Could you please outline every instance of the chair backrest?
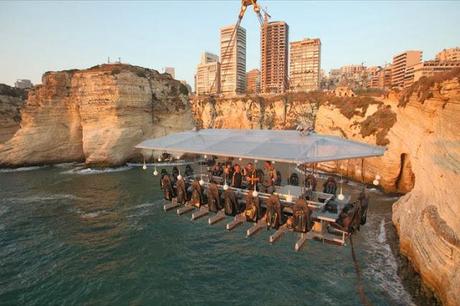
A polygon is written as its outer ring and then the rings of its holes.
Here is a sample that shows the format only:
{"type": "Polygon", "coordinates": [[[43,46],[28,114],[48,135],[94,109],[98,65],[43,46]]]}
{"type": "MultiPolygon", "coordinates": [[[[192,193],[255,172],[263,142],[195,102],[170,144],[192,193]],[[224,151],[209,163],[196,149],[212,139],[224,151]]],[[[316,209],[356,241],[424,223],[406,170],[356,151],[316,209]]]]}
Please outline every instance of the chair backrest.
{"type": "Polygon", "coordinates": [[[220,199],[218,189],[216,184],[214,183],[210,183],[208,187],[207,194],[208,201],[208,205],[209,211],[213,212],[217,212],[220,208],[220,199]]]}
{"type": "Polygon", "coordinates": [[[294,186],[298,186],[299,184],[299,178],[297,174],[298,173],[292,173],[290,176],[289,180],[289,184],[294,186]]]}
{"type": "Polygon", "coordinates": [[[246,196],[246,205],[244,213],[246,220],[251,222],[255,222],[259,219],[260,215],[260,210],[259,199],[258,197],[254,197],[252,196],[252,192],[248,192],[246,196]]]}
{"type": "Polygon", "coordinates": [[[282,221],[281,206],[280,202],[279,197],[275,195],[271,195],[265,202],[266,206],[266,217],[267,227],[276,229],[281,225],[282,221]]]}
{"type": "Polygon", "coordinates": [[[236,196],[234,191],[230,189],[228,189],[224,191],[224,211],[226,215],[234,216],[235,215],[239,212],[238,202],[237,201],[236,196]]]}
{"type": "Polygon", "coordinates": [[[174,196],[173,191],[172,184],[169,175],[167,175],[167,174],[163,176],[161,183],[162,188],[165,200],[171,201],[174,196]]]}
{"type": "Polygon", "coordinates": [[[329,177],[325,183],[324,182],[324,187],[323,192],[326,193],[335,195],[337,190],[337,184],[336,180],[332,177],[329,177]]]}
{"type": "Polygon", "coordinates": [[[298,199],[293,207],[293,227],[294,231],[299,232],[303,232],[303,233],[307,232],[312,229],[310,228],[312,227],[311,216],[312,212],[308,206],[308,205],[305,200],[301,199],[298,199]]]}
{"type": "Polygon", "coordinates": [[[186,191],[185,182],[183,178],[179,180],[178,180],[176,184],[177,203],[183,205],[186,203],[187,199],[187,195],[186,191]]]}
{"type": "Polygon", "coordinates": [[[200,207],[203,203],[202,189],[200,184],[199,184],[198,180],[194,180],[192,184],[192,188],[191,199],[190,201],[192,205],[200,207]]]}

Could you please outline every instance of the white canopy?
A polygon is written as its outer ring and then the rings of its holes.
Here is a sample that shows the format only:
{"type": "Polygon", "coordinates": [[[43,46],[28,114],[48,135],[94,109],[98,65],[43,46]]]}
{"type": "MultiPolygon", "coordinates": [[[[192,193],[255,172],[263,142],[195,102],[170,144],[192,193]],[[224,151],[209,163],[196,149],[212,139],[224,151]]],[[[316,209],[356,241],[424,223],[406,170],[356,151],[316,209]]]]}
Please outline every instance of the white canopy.
{"type": "Polygon", "coordinates": [[[250,159],[265,160],[299,164],[381,156],[385,153],[385,148],[371,145],[334,136],[322,135],[314,133],[307,135],[301,135],[299,131],[289,130],[248,130],[226,129],[205,129],[201,130],[181,132],[154,139],[147,140],[137,145],[138,149],[152,150],[173,153],[186,153],[203,154],[250,159]]]}

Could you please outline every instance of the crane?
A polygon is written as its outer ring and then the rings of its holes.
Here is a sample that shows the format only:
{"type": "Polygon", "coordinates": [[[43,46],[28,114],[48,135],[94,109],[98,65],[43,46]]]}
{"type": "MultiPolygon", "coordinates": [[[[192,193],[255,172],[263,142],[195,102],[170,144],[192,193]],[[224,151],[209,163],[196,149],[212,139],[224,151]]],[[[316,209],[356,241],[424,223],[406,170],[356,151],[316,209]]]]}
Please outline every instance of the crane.
{"type": "MultiPolygon", "coordinates": [[[[237,22],[234,27],[225,51],[221,56],[222,58],[223,54],[227,54],[229,48],[232,44],[236,31],[239,27],[247,9],[249,6],[253,6],[253,10],[257,15],[259,23],[262,28],[264,24],[267,23],[269,18],[271,18],[267,11],[260,6],[257,2],[257,0],[241,0],[241,5],[240,12],[238,16],[237,22]],[[261,10],[264,14],[264,17],[262,17],[261,10]]],[[[216,75],[210,89],[211,94],[217,79],[217,73],[216,75]]],[[[223,58],[222,60],[221,64],[223,67],[223,58]]],[[[221,80],[223,79],[225,78],[221,78],[221,80]]]]}

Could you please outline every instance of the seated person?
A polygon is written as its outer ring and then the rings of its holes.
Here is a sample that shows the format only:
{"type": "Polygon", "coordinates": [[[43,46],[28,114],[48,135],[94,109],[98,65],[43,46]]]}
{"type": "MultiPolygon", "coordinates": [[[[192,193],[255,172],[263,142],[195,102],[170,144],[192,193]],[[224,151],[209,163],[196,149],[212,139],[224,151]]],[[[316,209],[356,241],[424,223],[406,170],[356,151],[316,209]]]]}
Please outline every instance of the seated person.
{"type": "Polygon", "coordinates": [[[174,166],[172,169],[172,178],[171,178],[173,182],[174,185],[177,181],[177,176],[179,175],[179,171],[177,167],[178,166],[174,166]]]}
{"type": "Polygon", "coordinates": [[[264,162],[263,177],[262,181],[263,191],[266,193],[272,194],[275,190],[274,185],[277,179],[277,175],[276,170],[270,161],[266,161],[264,162]]]}
{"type": "Polygon", "coordinates": [[[240,165],[236,164],[234,167],[234,172],[232,177],[231,184],[230,186],[236,188],[240,188],[242,187],[242,183],[243,177],[240,165]]]}
{"type": "Polygon", "coordinates": [[[276,173],[276,178],[275,185],[277,186],[281,186],[282,179],[280,171],[277,170],[276,173]]]}
{"type": "Polygon", "coordinates": [[[310,174],[306,176],[305,181],[305,186],[308,190],[309,189],[313,191],[316,191],[317,181],[315,176],[311,174],[310,174]]]}
{"type": "Polygon", "coordinates": [[[227,181],[227,182],[231,182],[233,174],[233,168],[231,162],[227,161],[223,170],[223,179],[227,181]]]}
{"type": "Polygon", "coordinates": [[[222,174],[220,163],[218,163],[214,165],[211,170],[211,175],[213,176],[220,177],[222,174]]]}
{"type": "Polygon", "coordinates": [[[185,170],[185,176],[188,177],[193,176],[194,172],[191,166],[190,165],[186,165],[185,170]]]}
{"type": "Polygon", "coordinates": [[[248,163],[244,170],[243,171],[243,175],[245,176],[248,186],[247,188],[250,190],[254,190],[255,186],[257,186],[259,179],[257,175],[255,167],[253,167],[252,163],[248,163]]]}

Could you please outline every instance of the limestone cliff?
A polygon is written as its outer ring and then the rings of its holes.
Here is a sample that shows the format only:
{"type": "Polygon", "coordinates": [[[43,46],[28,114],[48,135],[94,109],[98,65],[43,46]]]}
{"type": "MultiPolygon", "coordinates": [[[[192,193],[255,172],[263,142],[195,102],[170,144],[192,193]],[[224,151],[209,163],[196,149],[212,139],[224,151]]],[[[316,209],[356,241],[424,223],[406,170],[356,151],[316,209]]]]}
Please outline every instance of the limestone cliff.
{"type": "Polygon", "coordinates": [[[26,91],[22,89],[14,88],[4,84],[0,84],[0,144],[10,139],[20,127],[20,109],[24,104],[27,93],[26,91]]]}
{"type": "MultiPolygon", "coordinates": [[[[249,128],[272,129],[295,129],[298,125],[307,126],[314,126],[317,132],[361,140],[380,145],[388,145],[387,133],[396,121],[396,116],[391,107],[380,100],[370,97],[338,97],[320,93],[298,93],[269,97],[254,96],[241,98],[223,99],[195,98],[192,102],[192,109],[197,123],[205,128],[249,128]]],[[[361,160],[337,163],[321,164],[320,167],[325,170],[337,171],[337,166],[347,176],[368,182],[372,182],[378,173],[382,178],[382,186],[388,191],[408,192],[413,186],[413,177],[410,167],[410,161],[405,159],[404,153],[398,149],[397,151],[391,150],[381,158],[366,159],[363,166],[361,160]],[[380,167],[383,161],[389,167],[380,167]]]]}
{"type": "Polygon", "coordinates": [[[29,93],[29,97],[21,113],[21,127],[14,137],[0,146],[0,165],[11,166],[82,160],[88,164],[109,165],[118,165],[133,157],[136,153],[133,149],[134,145],[145,139],[184,129],[191,129],[194,125],[190,110],[186,88],[178,81],[165,74],[161,74],[154,70],[123,64],[100,65],[88,69],[44,73],[42,80],[43,85],[35,86],[29,93]]]}
{"type": "Polygon", "coordinates": [[[273,98],[254,97],[223,99],[196,98],[191,103],[197,122],[204,127],[229,128],[292,128],[300,124],[314,125],[317,132],[337,135],[387,147],[387,151],[383,157],[355,161],[325,164],[321,165],[325,169],[336,171],[338,167],[341,172],[350,177],[370,183],[378,173],[382,178],[381,185],[385,190],[406,193],[393,207],[393,221],[399,234],[401,252],[408,258],[427,286],[432,289],[445,305],[460,305],[460,110],[460,71],[455,71],[434,78],[423,79],[403,92],[379,98],[362,97],[338,98],[318,93],[304,94],[289,94],[273,98]]]}
{"type": "Polygon", "coordinates": [[[401,252],[408,257],[427,285],[435,291],[445,305],[460,305],[460,167],[460,72],[454,78],[436,82],[423,80],[404,94],[397,110],[398,121],[390,131],[392,139],[398,139],[408,152],[415,177],[415,184],[413,190],[400,199],[393,207],[393,221],[399,234],[401,252]]]}

